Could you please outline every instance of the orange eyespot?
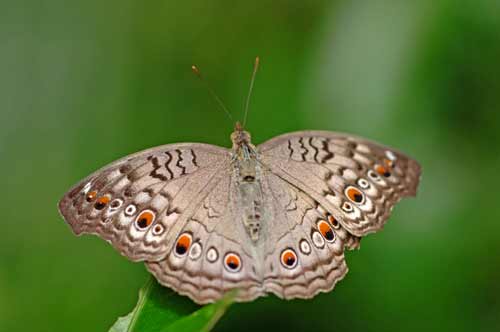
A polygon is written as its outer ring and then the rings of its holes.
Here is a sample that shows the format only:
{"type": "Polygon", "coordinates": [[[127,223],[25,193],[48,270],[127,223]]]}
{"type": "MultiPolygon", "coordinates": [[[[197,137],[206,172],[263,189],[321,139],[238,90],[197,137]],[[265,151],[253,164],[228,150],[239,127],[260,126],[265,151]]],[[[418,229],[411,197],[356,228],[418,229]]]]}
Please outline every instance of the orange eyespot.
{"type": "Polygon", "coordinates": [[[388,168],[387,168],[383,166],[379,165],[374,169],[378,172],[377,173],[385,177],[389,177],[391,174],[388,168]]]}
{"type": "Polygon", "coordinates": [[[293,250],[291,249],[287,249],[281,253],[281,261],[283,265],[287,268],[292,268],[296,266],[297,262],[298,261],[297,256],[293,250]]]}
{"type": "Polygon", "coordinates": [[[318,228],[320,232],[327,241],[331,242],[334,240],[335,236],[333,230],[327,222],[323,220],[321,220],[318,224],[318,228]]]}
{"type": "Polygon", "coordinates": [[[389,168],[392,168],[394,165],[394,161],[390,160],[391,159],[384,158],[384,160],[383,160],[385,165],[389,168]]]}
{"type": "Polygon", "coordinates": [[[339,228],[339,224],[337,220],[331,215],[328,215],[328,220],[332,225],[335,229],[339,228]]]}
{"type": "Polygon", "coordinates": [[[94,205],[94,208],[98,210],[101,210],[109,203],[110,199],[108,196],[102,196],[98,198],[94,205]]]}
{"type": "Polygon", "coordinates": [[[238,271],[241,267],[241,260],[238,255],[231,253],[230,253],[226,255],[224,262],[225,262],[225,266],[232,272],[234,272],[238,271]]]}
{"type": "Polygon", "coordinates": [[[86,196],[87,203],[88,202],[90,202],[96,198],[97,193],[96,191],[93,191],[89,192],[86,196]]]}
{"type": "Polygon", "coordinates": [[[153,232],[156,236],[157,235],[163,232],[164,228],[162,225],[158,224],[154,227],[153,232]]]}
{"type": "Polygon", "coordinates": [[[151,225],[155,217],[153,212],[148,210],[145,211],[144,211],[137,217],[136,221],[136,225],[141,229],[147,228],[147,227],[151,225]]]}
{"type": "Polygon", "coordinates": [[[346,196],[352,201],[356,203],[361,203],[363,200],[364,196],[362,192],[358,189],[354,187],[351,186],[346,189],[346,196]]]}
{"type": "Polygon", "coordinates": [[[181,235],[177,241],[175,249],[175,252],[179,255],[184,255],[188,250],[191,245],[192,240],[192,236],[189,233],[185,233],[181,235]]]}

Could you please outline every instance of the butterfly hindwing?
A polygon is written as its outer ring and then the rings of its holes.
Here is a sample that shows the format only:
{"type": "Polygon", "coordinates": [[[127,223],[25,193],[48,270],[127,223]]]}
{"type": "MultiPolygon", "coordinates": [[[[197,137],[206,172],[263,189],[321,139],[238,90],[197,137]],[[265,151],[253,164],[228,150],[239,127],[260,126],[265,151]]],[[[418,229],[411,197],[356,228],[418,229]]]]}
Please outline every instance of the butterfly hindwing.
{"type": "Polygon", "coordinates": [[[360,240],[347,232],[342,227],[330,214],[308,195],[292,185],[284,181],[274,174],[269,172],[265,177],[266,194],[271,200],[269,205],[273,207],[273,223],[269,231],[280,235],[268,242],[264,254],[264,275],[263,286],[265,291],[273,293],[279,297],[287,299],[296,298],[310,298],[321,292],[330,291],[338,281],[342,279],[348,270],[344,255],[345,247],[356,247],[360,240]],[[277,227],[281,232],[275,231],[277,227]]]}
{"type": "Polygon", "coordinates": [[[261,284],[262,281],[258,258],[241,222],[241,209],[238,203],[238,189],[234,181],[234,174],[223,174],[211,192],[198,204],[191,217],[179,232],[177,238],[165,258],[156,262],[147,262],[146,265],[160,283],[188,296],[198,303],[202,304],[216,301],[229,291],[238,289],[235,300],[240,301],[249,301],[264,294],[261,284]]]}

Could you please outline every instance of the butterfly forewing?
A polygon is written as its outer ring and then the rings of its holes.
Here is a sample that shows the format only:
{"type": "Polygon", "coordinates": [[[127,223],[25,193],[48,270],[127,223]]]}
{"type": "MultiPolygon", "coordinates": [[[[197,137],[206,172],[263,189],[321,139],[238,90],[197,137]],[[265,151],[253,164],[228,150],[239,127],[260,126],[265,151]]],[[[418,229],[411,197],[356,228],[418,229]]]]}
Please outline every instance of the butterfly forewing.
{"type": "Polygon", "coordinates": [[[338,219],[343,226],[354,235],[362,236],[380,229],[388,218],[394,204],[404,196],[415,196],[420,176],[420,166],[416,161],[395,150],[364,139],[350,135],[318,131],[305,131],[278,136],[259,146],[261,162],[274,173],[302,190],[316,200],[338,219]]]}
{"type": "Polygon", "coordinates": [[[95,172],[73,187],[59,202],[59,209],[64,218],[76,234],[85,233],[97,234],[108,241],[123,254],[133,260],[157,260],[166,255],[177,235],[177,231],[185,221],[184,215],[214,184],[211,180],[220,169],[228,169],[230,162],[230,150],[208,145],[184,143],[162,146],[137,153],[119,160],[95,172]]]}

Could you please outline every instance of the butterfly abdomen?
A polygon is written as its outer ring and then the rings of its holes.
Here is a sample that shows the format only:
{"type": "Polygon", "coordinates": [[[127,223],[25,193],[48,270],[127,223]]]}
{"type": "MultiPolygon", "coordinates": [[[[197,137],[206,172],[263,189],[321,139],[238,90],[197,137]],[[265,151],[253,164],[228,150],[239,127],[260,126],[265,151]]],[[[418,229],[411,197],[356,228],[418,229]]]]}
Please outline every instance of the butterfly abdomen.
{"type": "Polygon", "coordinates": [[[260,170],[257,162],[255,158],[247,154],[247,158],[244,157],[236,161],[234,165],[238,189],[238,194],[240,197],[242,213],[242,221],[248,235],[253,242],[258,242],[262,226],[262,201],[263,199],[260,184],[260,170]]]}

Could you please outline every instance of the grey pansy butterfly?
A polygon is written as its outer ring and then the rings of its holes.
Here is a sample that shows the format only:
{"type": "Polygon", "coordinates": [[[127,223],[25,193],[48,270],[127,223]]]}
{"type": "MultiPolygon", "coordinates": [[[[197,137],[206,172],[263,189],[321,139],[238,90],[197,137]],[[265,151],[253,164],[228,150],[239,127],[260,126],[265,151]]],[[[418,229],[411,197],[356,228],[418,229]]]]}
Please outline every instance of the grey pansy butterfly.
{"type": "MultiPolygon", "coordinates": [[[[100,235],[132,261],[143,261],[160,283],[169,287],[201,304],[215,301],[228,291],[237,289],[236,301],[248,301],[272,292],[282,298],[310,298],[322,291],[329,291],[347,272],[343,249],[359,248],[360,237],[382,228],[396,202],[404,196],[415,196],[420,176],[420,167],[417,162],[394,150],[352,135],[320,131],[305,131],[279,136],[257,147],[251,144],[250,134],[237,122],[232,136],[232,149],[197,143],[170,144],[150,149],[122,158],[90,175],[72,188],[59,203],[59,210],[76,234],[88,233],[100,235]]],[[[259,62],[256,58],[245,109],[246,118],[250,96],[259,62]]],[[[214,92],[208,88],[224,111],[228,111],[214,92]]],[[[199,70],[193,65],[193,72],[201,78],[199,70]]]]}
{"type": "Polygon", "coordinates": [[[304,131],[279,136],[256,147],[251,144],[250,134],[237,124],[231,136],[232,149],[197,143],[170,144],[150,149],[125,157],[95,172],[73,187],[59,202],[60,212],[76,234],[86,233],[97,234],[109,242],[125,256],[134,261],[143,261],[160,283],[188,296],[199,304],[215,301],[232,289],[238,289],[236,301],[248,301],[271,292],[284,299],[310,298],[320,292],[329,291],[347,272],[343,248],[358,248],[361,237],[382,228],[396,202],[404,196],[415,196],[420,176],[420,164],[401,153],[368,140],[350,135],[323,131],[304,131]]]}

